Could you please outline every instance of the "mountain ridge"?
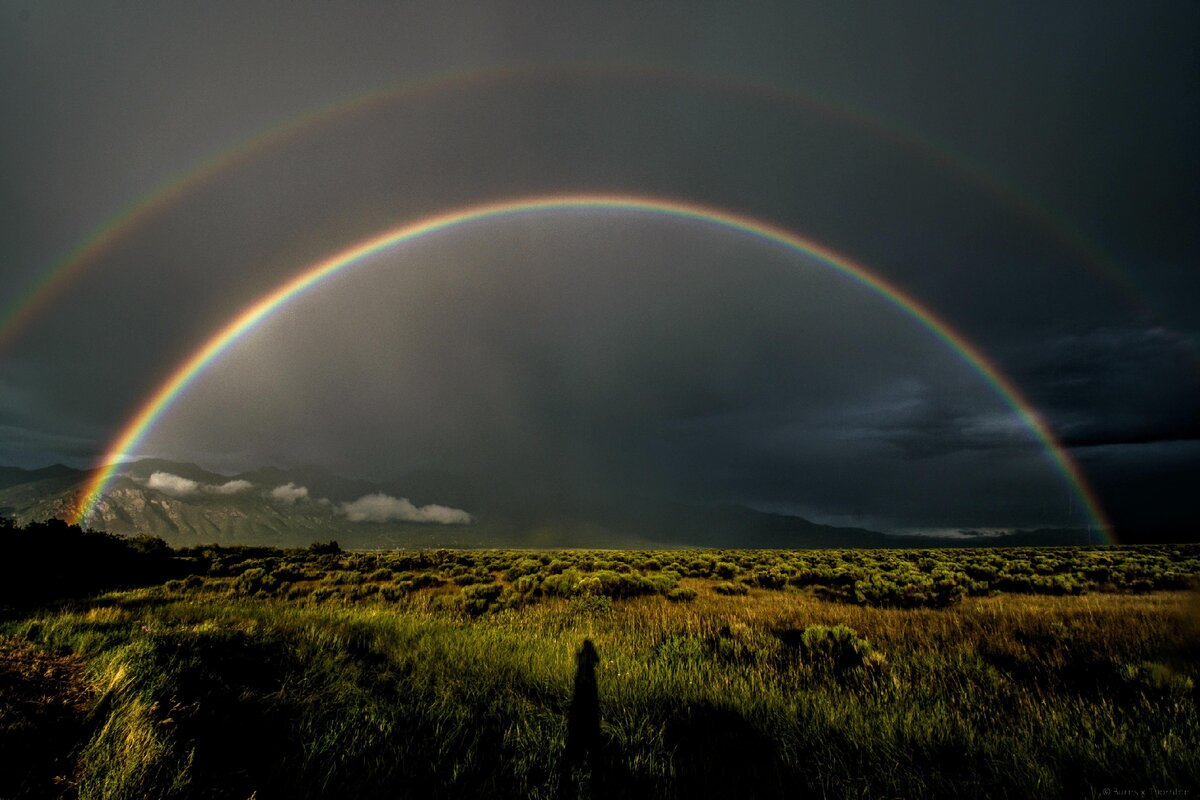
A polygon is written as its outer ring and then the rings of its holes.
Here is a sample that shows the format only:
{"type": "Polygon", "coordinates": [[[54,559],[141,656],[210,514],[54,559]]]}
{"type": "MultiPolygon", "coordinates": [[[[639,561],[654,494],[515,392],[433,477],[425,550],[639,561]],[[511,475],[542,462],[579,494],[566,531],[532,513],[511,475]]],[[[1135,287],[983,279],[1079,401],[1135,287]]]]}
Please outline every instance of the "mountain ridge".
{"type": "MultiPolygon", "coordinates": [[[[514,498],[471,491],[456,477],[419,472],[411,482],[412,496],[397,485],[341,476],[315,465],[295,468],[263,467],[227,476],[192,463],[157,459],[142,459],[118,465],[89,525],[117,534],[158,536],[173,545],[218,544],[256,544],[292,547],[333,539],[354,548],[433,547],[724,547],[728,548],[933,547],[1087,543],[1083,532],[1070,530],[1016,531],[1005,534],[956,538],[892,535],[866,529],[825,525],[797,516],[759,511],[736,505],[696,505],[679,502],[611,501],[535,508],[514,498]],[[420,504],[454,505],[470,498],[468,524],[435,524],[420,504]],[[367,510],[351,516],[347,507],[356,508],[366,499],[367,510]]],[[[69,517],[94,471],[57,464],[37,470],[0,466],[0,514],[21,523],[69,517]]]]}

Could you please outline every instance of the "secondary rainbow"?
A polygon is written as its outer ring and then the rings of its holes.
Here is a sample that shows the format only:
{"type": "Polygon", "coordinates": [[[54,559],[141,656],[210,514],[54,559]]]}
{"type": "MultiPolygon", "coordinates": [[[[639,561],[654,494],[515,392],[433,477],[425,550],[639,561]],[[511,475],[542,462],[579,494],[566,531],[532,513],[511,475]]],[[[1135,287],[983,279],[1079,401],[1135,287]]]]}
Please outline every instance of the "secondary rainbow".
{"type": "Polygon", "coordinates": [[[455,71],[384,86],[288,118],[186,169],[155,189],[139,197],[94,230],[59,261],[46,268],[26,291],[0,312],[0,353],[13,343],[34,318],[101,257],[160,213],[217,177],[307,131],[359,113],[419,97],[495,83],[535,82],[548,84],[594,78],[654,82],[753,97],[769,103],[798,108],[862,132],[912,154],[984,192],[1023,217],[1074,254],[1098,276],[1118,290],[1144,318],[1157,316],[1126,270],[1094,242],[1036,200],[1000,178],[995,177],[943,143],[937,143],[894,122],[816,96],[749,81],[713,75],[684,73],[658,66],[566,63],[541,65],[506,65],[455,71]]]}
{"type": "Polygon", "coordinates": [[[844,255],[778,226],[737,213],[666,198],[620,195],[571,194],[506,199],[449,211],[389,229],[306,268],[250,305],[215,333],[169,375],[138,409],[107,449],[79,501],[73,521],[83,525],[94,512],[125,454],[135,453],[157,420],[204,370],[250,330],[293,299],[310,290],[336,274],[390,248],[461,225],[514,216],[574,209],[636,212],[704,222],[762,239],[796,252],[838,272],[894,304],[948,345],[962,360],[972,367],[1017,414],[1036,436],[1084,504],[1091,521],[1112,542],[1111,526],[1080,470],[1019,390],[981,351],[912,296],[844,255]]]}
{"type": "Polygon", "coordinates": [[[164,210],[171,207],[215,178],[261,154],[266,153],[313,126],[386,103],[433,93],[453,87],[466,87],[483,82],[506,79],[524,74],[524,69],[503,67],[484,70],[460,70],[414,80],[357,95],[350,99],[291,117],[182,171],[163,184],[137,198],[96,228],[80,243],[60,260],[48,267],[25,293],[0,312],[0,352],[12,343],[26,326],[76,279],[114,247],[164,210]]]}

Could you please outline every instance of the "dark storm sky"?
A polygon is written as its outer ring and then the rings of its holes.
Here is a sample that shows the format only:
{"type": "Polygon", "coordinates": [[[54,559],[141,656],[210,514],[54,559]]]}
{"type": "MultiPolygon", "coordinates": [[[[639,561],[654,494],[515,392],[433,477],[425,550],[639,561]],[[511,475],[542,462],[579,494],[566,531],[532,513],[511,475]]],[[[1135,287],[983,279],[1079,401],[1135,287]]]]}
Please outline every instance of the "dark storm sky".
{"type": "MultiPolygon", "coordinates": [[[[154,386],[222,322],[298,269],[391,225],[484,200],[540,193],[607,191],[678,198],[757,216],[842,251],[921,300],[997,362],[1065,443],[1125,536],[1196,537],[1192,495],[1200,467],[1200,182],[1200,8],[1193,3],[419,4],[368,2],[0,3],[0,70],[5,123],[0,129],[0,307],[7,308],[104,221],[198,164],[285,121],[384,87],[467,70],[478,76],[314,124],[194,186],[115,243],[0,355],[0,464],[90,463],[154,386]]],[[[304,298],[243,341],[166,414],[142,450],[218,468],[315,463],[394,482],[412,470],[442,469],[537,501],[562,496],[735,502],[890,530],[1078,524],[1084,520],[1068,486],[1009,407],[941,342],[885,301],[791,253],[710,226],[629,214],[554,213],[450,231],[371,262],[304,298]]]]}

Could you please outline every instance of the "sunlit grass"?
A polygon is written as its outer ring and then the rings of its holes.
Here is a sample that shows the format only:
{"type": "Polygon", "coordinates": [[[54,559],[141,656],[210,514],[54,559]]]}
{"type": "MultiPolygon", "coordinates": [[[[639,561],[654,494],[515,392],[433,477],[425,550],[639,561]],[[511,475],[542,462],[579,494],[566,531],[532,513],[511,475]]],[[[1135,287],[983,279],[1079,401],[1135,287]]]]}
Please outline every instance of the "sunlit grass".
{"type": "Polygon", "coordinates": [[[82,797],[216,796],[471,796],[558,797],[562,790],[595,794],[776,796],[809,793],[832,796],[1084,796],[1117,785],[1193,786],[1200,773],[1194,597],[1184,592],[1066,597],[1017,595],[969,598],[949,609],[896,609],[827,602],[805,593],[750,588],[746,595],[718,594],[709,579],[682,579],[697,595],[683,604],[655,594],[596,604],[561,597],[475,616],[445,605],[436,589],[393,602],[238,597],[223,579],[180,593],[156,587],[108,595],[76,611],[40,614],[4,625],[5,633],[85,657],[95,689],[98,728],[79,753],[78,790],[82,797]],[[586,637],[597,646],[603,745],[586,773],[561,769],[576,650],[586,637]]]}
{"type": "Polygon", "coordinates": [[[1200,550],[1189,546],[996,551],[636,551],[343,553],[329,544],[319,550],[195,549],[174,556],[187,577],[99,597],[62,613],[40,613],[6,624],[8,634],[86,659],[95,688],[94,731],[79,749],[76,779],[81,796],[473,796],[894,796],[1087,794],[1133,781],[1169,787],[1197,777],[1197,603],[1194,593],[1151,590],[1187,586],[1200,570],[1200,550]],[[600,651],[597,677],[602,735],[584,763],[565,762],[576,650],[586,638],[600,651]]]}

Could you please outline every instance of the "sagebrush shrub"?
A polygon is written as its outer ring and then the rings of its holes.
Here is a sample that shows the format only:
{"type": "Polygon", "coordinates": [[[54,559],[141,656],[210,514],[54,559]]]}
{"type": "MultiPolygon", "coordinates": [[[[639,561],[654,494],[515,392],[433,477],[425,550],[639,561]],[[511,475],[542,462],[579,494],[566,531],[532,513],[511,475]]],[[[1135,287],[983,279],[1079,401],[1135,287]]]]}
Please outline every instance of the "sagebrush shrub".
{"type": "Polygon", "coordinates": [[[668,591],[666,595],[667,599],[672,602],[688,602],[692,601],[696,598],[697,594],[694,589],[681,587],[678,586],[668,591]]]}
{"type": "Polygon", "coordinates": [[[829,669],[840,672],[862,667],[877,659],[873,657],[874,649],[866,639],[861,638],[854,629],[843,624],[834,626],[814,625],[806,627],[800,636],[799,647],[801,659],[805,664],[817,669],[829,669]]]}

